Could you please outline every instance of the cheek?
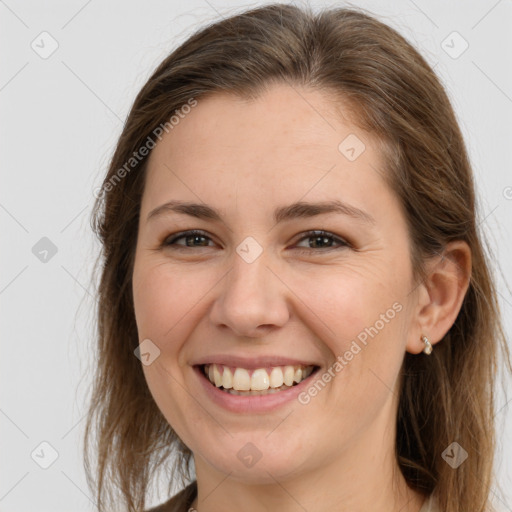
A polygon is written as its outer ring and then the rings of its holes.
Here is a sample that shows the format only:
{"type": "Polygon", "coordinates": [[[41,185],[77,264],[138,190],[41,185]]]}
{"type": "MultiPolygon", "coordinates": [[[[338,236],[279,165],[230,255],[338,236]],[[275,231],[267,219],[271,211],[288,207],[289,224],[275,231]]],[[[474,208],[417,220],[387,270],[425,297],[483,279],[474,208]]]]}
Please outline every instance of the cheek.
{"type": "Polygon", "coordinates": [[[374,265],[367,269],[348,265],[342,270],[326,269],[325,273],[298,280],[301,285],[299,296],[303,297],[310,310],[308,314],[312,322],[318,316],[322,322],[315,321],[320,327],[316,333],[329,350],[332,359],[326,371],[331,375],[323,375],[332,384],[321,402],[332,409],[333,421],[337,423],[339,407],[347,411],[359,409],[366,410],[369,415],[375,414],[393,388],[404,356],[406,339],[405,335],[408,318],[403,290],[407,289],[407,282],[390,278],[398,274],[389,271],[389,267],[374,265]]]}
{"type": "Polygon", "coordinates": [[[165,264],[154,262],[145,263],[141,261],[135,266],[133,282],[134,305],[139,331],[144,331],[149,328],[153,334],[161,338],[163,328],[169,329],[183,314],[190,302],[193,288],[189,286],[190,280],[178,271],[170,271],[165,264]]]}
{"type": "Polygon", "coordinates": [[[197,403],[186,390],[186,386],[179,371],[173,370],[165,359],[165,353],[151,365],[143,368],[143,369],[148,388],[154,400],[165,419],[187,446],[193,447],[196,443],[193,433],[189,427],[191,425],[198,425],[204,422],[204,410],[197,407],[197,403]]]}
{"type": "Polygon", "coordinates": [[[333,352],[339,354],[348,350],[353,340],[360,340],[363,344],[366,339],[371,339],[377,330],[381,334],[395,330],[400,321],[401,313],[404,309],[402,304],[403,296],[399,289],[399,283],[389,279],[390,272],[384,269],[380,273],[375,265],[367,269],[362,266],[357,267],[347,265],[340,269],[327,268],[310,275],[297,276],[296,282],[300,297],[304,297],[304,302],[309,308],[311,317],[317,316],[321,321],[323,341],[328,342],[333,352]]]}
{"type": "Polygon", "coordinates": [[[199,272],[199,268],[172,265],[167,261],[150,261],[146,262],[142,260],[135,266],[133,280],[133,288],[135,315],[140,339],[149,338],[159,346],[163,356],[177,353],[192,331],[198,324],[204,312],[204,306],[208,300],[208,291],[212,289],[219,278],[216,273],[207,271],[199,272]]]}

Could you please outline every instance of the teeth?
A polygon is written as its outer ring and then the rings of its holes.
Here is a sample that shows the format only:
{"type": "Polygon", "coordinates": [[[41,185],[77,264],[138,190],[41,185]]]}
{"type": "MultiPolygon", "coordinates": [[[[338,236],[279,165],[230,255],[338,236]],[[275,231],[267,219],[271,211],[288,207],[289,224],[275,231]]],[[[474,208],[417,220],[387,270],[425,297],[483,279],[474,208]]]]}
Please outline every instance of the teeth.
{"type": "Polygon", "coordinates": [[[295,372],[293,366],[285,366],[284,372],[283,377],[284,375],[284,383],[288,386],[292,386],[293,384],[295,372]]]}
{"type": "Polygon", "coordinates": [[[306,379],[312,372],[314,368],[313,366],[309,366],[309,367],[304,368],[302,374],[302,380],[306,379]]]}
{"type": "Polygon", "coordinates": [[[268,374],[266,370],[262,369],[256,369],[253,373],[251,379],[251,390],[267,390],[269,387],[269,383],[270,379],[268,374]]]}
{"type": "Polygon", "coordinates": [[[283,373],[281,368],[280,367],[276,367],[272,369],[270,376],[270,387],[273,388],[277,388],[283,385],[284,383],[283,373]]]}
{"type": "Polygon", "coordinates": [[[215,386],[217,387],[221,387],[222,385],[222,377],[217,366],[218,365],[213,365],[214,381],[215,386]]]}
{"type": "Polygon", "coordinates": [[[292,387],[294,383],[298,383],[307,378],[312,372],[315,366],[295,366],[289,365],[282,367],[274,367],[269,371],[264,368],[259,368],[252,371],[252,376],[248,369],[240,368],[231,368],[227,366],[214,364],[209,364],[203,368],[205,374],[212,383],[217,387],[221,387],[232,394],[247,395],[271,393],[292,387]]]}
{"type": "Polygon", "coordinates": [[[242,368],[236,368],[233,378],[233,388],[240,391],[246,391],[251,389],[251,378],[249,375],[248,371],[242,368]]]}
{"type": "Polygon", "coordinates": [[[273,389],[271,388],[267,390],[259,391],[252,390],[248,391],[238,391],[233,389],[225,390],[228,393],[240,396],[253,396],[270,394],[277,393],[282,390],[286,389],[290,389],[290,388],[286,386],[282,386],[282,388],[277,389],[273,389]]]}
{"type": "Polygon", "coordinates": [[[224,366],[223,369],[222,381],[222,385],[225,389],[229,389],[233,387],[233,376],[229,367],[224,366]]]}

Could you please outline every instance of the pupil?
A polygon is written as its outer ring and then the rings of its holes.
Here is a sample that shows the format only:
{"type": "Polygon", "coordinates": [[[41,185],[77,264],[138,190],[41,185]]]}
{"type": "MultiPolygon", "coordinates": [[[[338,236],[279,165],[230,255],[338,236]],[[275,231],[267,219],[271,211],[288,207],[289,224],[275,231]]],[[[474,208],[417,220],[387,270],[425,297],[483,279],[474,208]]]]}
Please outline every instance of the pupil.
{"type": "MultiPolygon", "coordinates": [[[[201,239],[201,238],[204,239],[205,237],[201,235],[191,235],[188,237],[188,241],[191,241],[192,246],[196,240],[197,241],[201,239]]],[[[200,244],[203,245],[205,244],[200,244]]]]}
{"type": "Polygon", "coordinates": [[[316,242],[320,241],[320,246],[323,246],[322,242],[326,242],[326,244],[328,244],[330,239],[328,237],[322,236],[318,236],[312,240],[314,240],[314,243],[318,243],[316,242]]]}

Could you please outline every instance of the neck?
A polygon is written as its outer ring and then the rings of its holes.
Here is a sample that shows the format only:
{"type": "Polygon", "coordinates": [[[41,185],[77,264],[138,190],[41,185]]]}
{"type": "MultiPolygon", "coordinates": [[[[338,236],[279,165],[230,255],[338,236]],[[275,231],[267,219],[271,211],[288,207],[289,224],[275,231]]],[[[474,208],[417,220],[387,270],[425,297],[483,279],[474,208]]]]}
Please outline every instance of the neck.
{"type": "Polygon", "coordinates": [[[198,512],[212,512],[220,510],[243,510],[247,512],[261,512],[274,509],[283,512],[335,510],[339,512],[388,512],[392,511],[409,512],[419,512],[426,497],[408,486],[398,466],[394,452],[395,429],[386,428],[389,411],[382,411],[381,415],[367,432],[361,432],[351,441],[350,446],[333,451],[322,460],[322,464],[303,471],[295,470],[282,475],[273,475],[270,483],[249,483],[218,471],[199,457],[195,457],[198,493],[192,507],[198,512]]]}
{"type": "Polygon", "coordinates": [[[383,486],[379,491],[372,489],[362,495],[348,486],[343,486],[343,493],[333,493],[333,488],[322,484],[321,480],[299,483],[280,482],[273,486],[259,486],[242,485],[238,482],[234,484],[226,479],[221,484],[222,492],[213,491],[209,488],[206,493],[198,483],[198,495],[188,512],[210,512],[220,510],[241,509],[247,512],[261,512],[271,510],[279,510],[285,512],[295,512],[300,509],[311,511],[336,510],[340,512],[365,512],[369,510],[373,512],[419,512],[425,501],[425,496],[409,488],[404,480],[393,486],[383,486]]]}

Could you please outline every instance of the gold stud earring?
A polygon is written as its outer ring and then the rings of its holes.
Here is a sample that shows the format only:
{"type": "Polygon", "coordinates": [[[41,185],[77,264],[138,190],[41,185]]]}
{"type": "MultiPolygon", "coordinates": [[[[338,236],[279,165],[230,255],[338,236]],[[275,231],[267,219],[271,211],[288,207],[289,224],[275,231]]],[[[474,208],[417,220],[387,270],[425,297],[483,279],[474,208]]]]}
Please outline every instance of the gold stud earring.
{"type": "Polygon", "coordinates": [[[432,345],[430,342],[429,338],[426,336],[422,335],[422,337],[421,338],[425,345],[424,350],[423,348],[423,353],[430,355],[433,349],[432,345]]]}

